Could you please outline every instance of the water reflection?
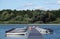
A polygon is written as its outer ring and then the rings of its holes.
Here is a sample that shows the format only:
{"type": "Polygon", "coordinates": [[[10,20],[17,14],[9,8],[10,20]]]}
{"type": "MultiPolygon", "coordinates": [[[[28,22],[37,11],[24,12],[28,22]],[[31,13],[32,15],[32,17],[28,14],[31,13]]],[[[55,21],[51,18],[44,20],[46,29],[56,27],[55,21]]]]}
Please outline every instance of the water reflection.
{"type": "Polygon", "coordinates": [[[6,39],[27,39],[27,37],[26,36],[16,35],[8,35],[7,34],[6,39]]]}

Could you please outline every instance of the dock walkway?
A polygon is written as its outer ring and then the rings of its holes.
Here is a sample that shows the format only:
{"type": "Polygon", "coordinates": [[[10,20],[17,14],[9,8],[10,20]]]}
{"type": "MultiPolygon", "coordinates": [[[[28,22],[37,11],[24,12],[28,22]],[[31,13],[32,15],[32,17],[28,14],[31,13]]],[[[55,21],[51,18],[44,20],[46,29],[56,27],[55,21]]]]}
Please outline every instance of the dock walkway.
{"type": "Polygon", "coordinates": [[[43,38],[40,32],[33,28],[30,32],[29,37],[28,35],[28,39],[42,39],[43,38]]]}
{"type": "Polygon", "coordinates": [[[27,30],[24,28],[17,28],[8,32],[5,33],[8,35],[14,35],[25,34],[27,33],[27,30]]]}

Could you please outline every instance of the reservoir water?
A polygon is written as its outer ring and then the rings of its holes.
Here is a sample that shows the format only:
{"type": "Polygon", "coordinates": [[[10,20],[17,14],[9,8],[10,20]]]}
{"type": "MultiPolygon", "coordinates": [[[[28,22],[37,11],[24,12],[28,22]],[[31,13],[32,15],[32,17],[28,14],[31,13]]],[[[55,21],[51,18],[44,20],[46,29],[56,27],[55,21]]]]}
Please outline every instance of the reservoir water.
{"type": "MultiPolygon", "coordinates": [[[[0,39],[27,39],[28,36],[18,36],[20,35],[16,36],[7,37],[5,33],[7,30],[14,28],[21,28],[29,26],[35,26],[33,25],[23,24],[0,24],[0,39]]],[[[42,35],[43,37],[43,39],[60,39],[60,25],[46,25],[40,24],[42,25],[34,25],[36,26],[38,26],[42,28],[48,28],[53,30],[53,34],[42,35]]]]}

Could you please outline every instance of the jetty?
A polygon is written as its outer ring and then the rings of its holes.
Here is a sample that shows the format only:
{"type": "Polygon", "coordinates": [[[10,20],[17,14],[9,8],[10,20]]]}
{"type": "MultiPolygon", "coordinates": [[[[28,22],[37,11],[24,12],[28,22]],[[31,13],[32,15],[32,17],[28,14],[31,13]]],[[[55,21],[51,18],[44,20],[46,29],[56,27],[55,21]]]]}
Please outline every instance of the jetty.
{"type": "Polygon", "coordinates": [[[26,28],[14,28],[12,29],[11,29],[7,31],[6,32],[7,37],[8,36],[17,35],[26,36],[28,33],[28,29],[26,28]]]}
{"type": "Polygon", "coordinates": [[[43,39],[42,34],[34,28],[32,28],[32,31],[31,29],[29,36],[28,34],[28,39],[43,39]]]}
{"type": "Polygon", "coordinates": [[[21,36],[19,35],[26,36],[27,36],[27,39],[43,39],[42,35],[38,30],[33,27],[29,27],[27,28],[14,28],[7,31],[6,30],[6,35],[9,36],[14,36],[18,35],[21,36]]]}

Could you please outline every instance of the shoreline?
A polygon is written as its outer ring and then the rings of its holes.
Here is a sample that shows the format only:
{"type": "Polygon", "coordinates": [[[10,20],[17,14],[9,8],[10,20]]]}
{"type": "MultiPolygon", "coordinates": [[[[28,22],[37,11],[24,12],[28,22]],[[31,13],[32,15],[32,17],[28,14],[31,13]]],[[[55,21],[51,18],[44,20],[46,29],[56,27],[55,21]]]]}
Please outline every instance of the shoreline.
{"type": "Polygon", "coordinates": [[[0,24],[1,25],[60,25],[60,24],[0,24]]]}

